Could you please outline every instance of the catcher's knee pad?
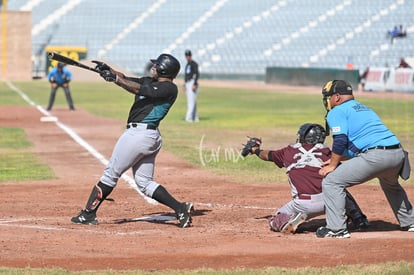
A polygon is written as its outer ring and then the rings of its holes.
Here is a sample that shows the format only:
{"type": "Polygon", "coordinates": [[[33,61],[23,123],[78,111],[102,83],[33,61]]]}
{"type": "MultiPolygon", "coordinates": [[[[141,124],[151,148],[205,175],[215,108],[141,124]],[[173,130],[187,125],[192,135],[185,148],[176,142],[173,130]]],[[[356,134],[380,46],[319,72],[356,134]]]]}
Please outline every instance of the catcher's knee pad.
{"type": "Polygon", "coordinates": [[[276,232],[280,232],[284,226],[288,223],[291,217],[291,215],[284,213],[277,213],[277,214],[269,218],[269,225],[271,230],[276,232]]]}

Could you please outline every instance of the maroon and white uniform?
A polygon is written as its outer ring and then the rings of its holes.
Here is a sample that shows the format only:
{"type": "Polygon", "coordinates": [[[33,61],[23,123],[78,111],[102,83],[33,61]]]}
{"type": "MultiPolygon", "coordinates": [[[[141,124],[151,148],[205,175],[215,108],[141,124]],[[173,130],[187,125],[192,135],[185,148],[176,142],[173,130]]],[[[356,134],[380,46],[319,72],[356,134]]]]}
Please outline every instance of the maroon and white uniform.
{"type": "Polygon", "coordinates": [[[324,202],[322,192],[322,178],[318,172],[321,167],[321,163],[329,159],[331,155],[331,150],[321,143],[313,144],[309,144],[295,143],[278,150],[270,151],[269,156],[269,161],[273,161],[279,168],[285,167],[291,189],[292,200],[287,203],[277,210],[275,214],[282,213],[293,215],[299,213],[307,213],[308,219],[324,213],[324,202]]]}

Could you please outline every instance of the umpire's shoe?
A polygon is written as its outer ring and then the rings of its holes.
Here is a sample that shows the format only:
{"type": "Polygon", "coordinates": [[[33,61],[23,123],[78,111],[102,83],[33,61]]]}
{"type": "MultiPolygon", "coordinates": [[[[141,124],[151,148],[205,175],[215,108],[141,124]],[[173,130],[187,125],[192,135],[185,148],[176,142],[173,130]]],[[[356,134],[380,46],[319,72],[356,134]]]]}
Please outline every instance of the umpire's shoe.
{"type": "Polygon", "coordinates": [[[316,236],[320,238],[350,238],[351,235],[350,234],[347,229],[343,229],[336,231],[334,231],[326,227],[319,227],[316,232],[316,236]]]}
{"type": "Polygon", "coordinates": [[[179,212],[176,213],[177,219],[179,222],[179,227],[183,228],[188,227],[190,227],[192,222],[191,213],[191,212],[193,209],[193,204],[191,203],[183,203],[179,212]]]}
{"type": "Polygon", "coordinates": [[[81,210],[79,214],[71,219],[71,222],[74,224],[90,224],[94,225],[98,224],[98,221],[95,212],[89,212],[85,210],[81,210]]]}
{"type": "Polygon", "coordinates": [[[353,223],[354,230],[358,231],[367,229],[369,226],[370,225],[368,220],[365,215],[361,216],[361,217],[354,220],[352,220],[352,225],[353,223]]]}

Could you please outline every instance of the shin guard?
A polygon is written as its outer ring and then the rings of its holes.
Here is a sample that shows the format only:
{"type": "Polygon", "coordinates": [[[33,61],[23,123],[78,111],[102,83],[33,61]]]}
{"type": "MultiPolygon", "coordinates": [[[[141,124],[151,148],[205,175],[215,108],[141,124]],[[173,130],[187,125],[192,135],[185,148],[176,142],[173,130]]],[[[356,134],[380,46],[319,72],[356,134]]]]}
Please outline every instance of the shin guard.
{"type": "Polygon", "coordinates": [[[99,206],[104,199],[112,192],[113,188],[106,185],[100,182],[98,184],[94,186],[92,190],[89,198],[85,207],[85,209],[89,212],[96,212],[99,206]]]}

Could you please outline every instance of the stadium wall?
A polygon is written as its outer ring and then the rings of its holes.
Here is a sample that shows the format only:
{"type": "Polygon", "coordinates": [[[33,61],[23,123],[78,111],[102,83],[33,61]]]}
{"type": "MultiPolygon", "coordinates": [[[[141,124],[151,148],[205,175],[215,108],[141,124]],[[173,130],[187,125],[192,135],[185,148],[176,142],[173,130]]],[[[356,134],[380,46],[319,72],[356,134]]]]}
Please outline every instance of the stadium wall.
{"type": "Polygon", "coordinates": [[[0,27],[1,31],[0,48],[1,52],[0,57],[0,80],[32,80],[32,47],[31,24],[32,21],[31,16],[31,12],[16,12],[10,11],[4,12],[1,13],[0,27]]]}
{"type": "Polygon", "coordinates": [[[299,86],[322,86],[325,82],[336,79],[344,79],[350,82],[354,89],[354,90],[358,90],[359,78],[359,70],[351,70],[315,68],[301,68],[279,67],[267,67],[266,69],[265,82],[271,84],[281,84],[299,86]]]}
{"type": "Polygon", "coordinates": [[[365,81],[364,86],[364,90],[369,91],[384,91],[401,92],[414,93],[414,69],[408,68],[398,68],[398,69],[382,67],[376,68],[370,68],[365,81]]]}
{"type": "MultiPolygon", "coordinates": [[[[260,81],[264,81],[266,77],[262,74],[232,74],[224,73],[220,74],[216,73],[201,73],[201,78],[205,79],[214,80],[245,80],[260,81]]],[[[183,73],[182,75],[181,73],[181,77],[184,77],[183,73]]]]}

